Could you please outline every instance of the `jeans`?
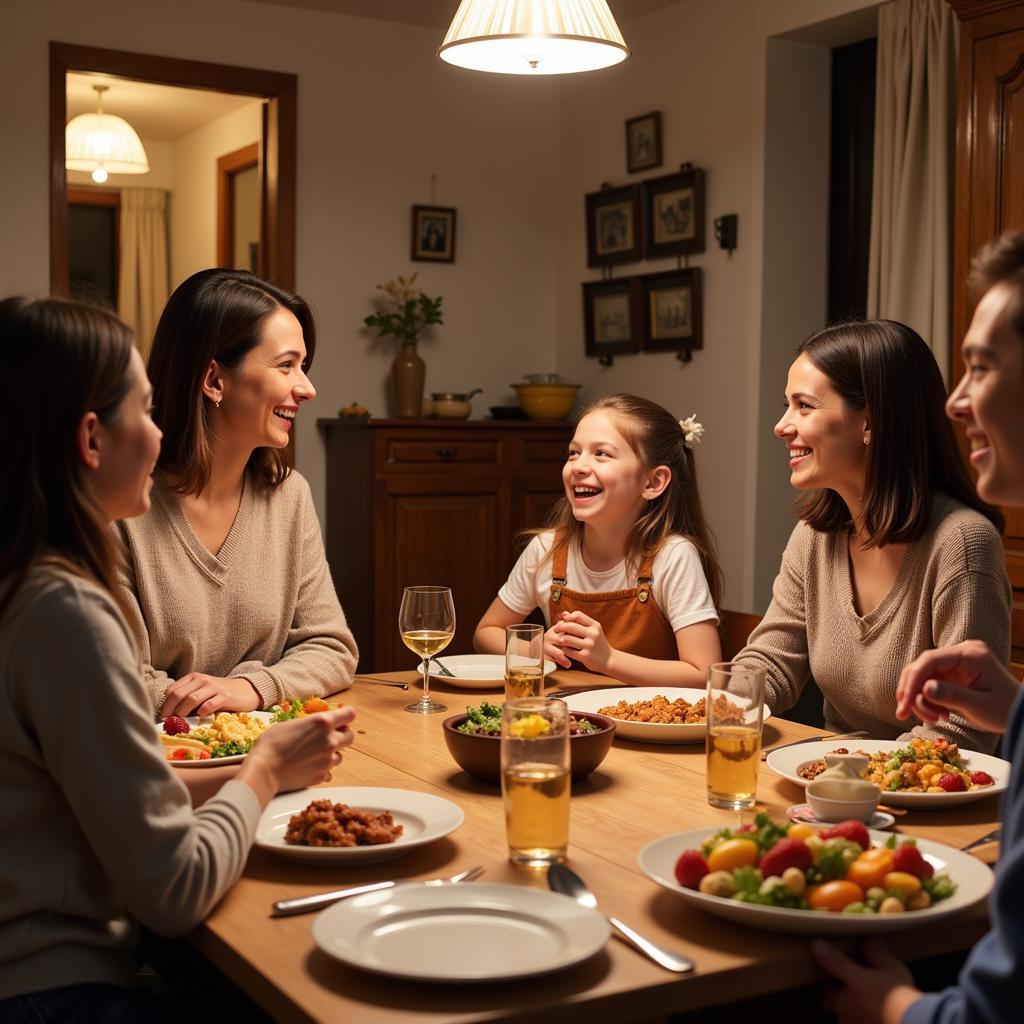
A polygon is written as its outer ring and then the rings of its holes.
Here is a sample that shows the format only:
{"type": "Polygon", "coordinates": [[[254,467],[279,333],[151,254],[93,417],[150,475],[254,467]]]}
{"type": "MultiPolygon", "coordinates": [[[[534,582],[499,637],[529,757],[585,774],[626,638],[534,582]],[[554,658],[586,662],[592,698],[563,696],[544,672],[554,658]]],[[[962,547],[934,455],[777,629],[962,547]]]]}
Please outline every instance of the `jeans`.
{"type": "Polygon", "coordinates": [[[83,983],[17,996],[0,1002],[0,1020],[5,1024],[171,1024],[172,1020],[181,1021],[180,1011],[172,1019],[171,1010],[148,994],[116,986],[96,983],[83,983]]]}

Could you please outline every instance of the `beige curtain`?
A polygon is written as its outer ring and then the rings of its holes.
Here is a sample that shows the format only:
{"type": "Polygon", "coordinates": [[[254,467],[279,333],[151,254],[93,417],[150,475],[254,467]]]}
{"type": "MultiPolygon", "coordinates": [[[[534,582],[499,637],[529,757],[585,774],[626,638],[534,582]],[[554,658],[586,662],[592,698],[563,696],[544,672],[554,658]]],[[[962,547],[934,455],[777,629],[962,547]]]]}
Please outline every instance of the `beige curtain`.
{"type": "Polygon", "coordinates": [[[120,195],[120,228],[119,315],[134,330],[137,346],[145,358],[148,354],[156,324],[169,296],[167,220],[167,192],[156,189],[123,189],[120,195]]]}
{"type": "Polygon", "coordinates": [[[930,345],[944,376],[948,379],[957,59],[957,28],[955,16],[946,0],[895,0],[880,5],[876,87],[873,183],[867,315],[901,321],[916,329],[930,345]]]}

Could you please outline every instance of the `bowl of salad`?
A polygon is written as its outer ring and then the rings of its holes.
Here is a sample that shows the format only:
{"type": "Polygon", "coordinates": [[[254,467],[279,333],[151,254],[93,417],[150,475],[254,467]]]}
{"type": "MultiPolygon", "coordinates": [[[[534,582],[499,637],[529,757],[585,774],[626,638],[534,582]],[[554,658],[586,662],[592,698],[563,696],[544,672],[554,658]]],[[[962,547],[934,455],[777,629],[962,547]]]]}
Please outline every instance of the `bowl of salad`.
{"type": "MultiPolygon", "coordinates": [[[[484,701],[478,706],[469,705],[465,714],[452,715],[442,723],[445,742],[452,757],[469,775],[482,782],[496,784],[500,783],[500,741],[502,705],[484,701]]],[[[605,716],[594,713],[572,712],[570,716],[570,745],[571,775],[574,782],[585,778],[601,764],[611,747],[615,730],[615,723],[605,716]]]]}

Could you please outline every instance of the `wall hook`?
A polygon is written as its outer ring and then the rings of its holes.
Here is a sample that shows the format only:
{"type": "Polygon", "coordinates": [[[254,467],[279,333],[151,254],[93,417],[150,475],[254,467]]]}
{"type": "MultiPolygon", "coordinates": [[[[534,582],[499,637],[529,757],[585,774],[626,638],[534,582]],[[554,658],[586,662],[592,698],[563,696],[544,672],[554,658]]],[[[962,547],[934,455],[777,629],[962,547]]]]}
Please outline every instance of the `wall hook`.
{"type": "Polygon", "coordinates": [[[688,348],[677,351],[675,358],[682,363],[686,364],[691,362],[693,358],[692,351],[688,348]]]}
{"type": "Polygon", "coordinates": [[[614,359],[613,355],[606,353],[598,356],[598,362],[601,366],[610,367],[613,365],[614,359]]]}

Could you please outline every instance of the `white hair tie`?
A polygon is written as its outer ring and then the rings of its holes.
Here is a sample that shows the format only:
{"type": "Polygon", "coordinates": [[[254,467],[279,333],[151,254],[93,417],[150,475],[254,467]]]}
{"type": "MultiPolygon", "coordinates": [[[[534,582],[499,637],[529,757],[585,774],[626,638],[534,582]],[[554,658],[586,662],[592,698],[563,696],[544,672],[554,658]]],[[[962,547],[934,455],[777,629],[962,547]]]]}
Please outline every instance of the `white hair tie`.
{"type": "Polygon", "coordinates": [[[703,425],[696,420],[696,415],[692,414],[684,420],[679,420],[679,425],[683,433],[685,446],[691,451],[701,442],[705,429],[703,425]]]}

